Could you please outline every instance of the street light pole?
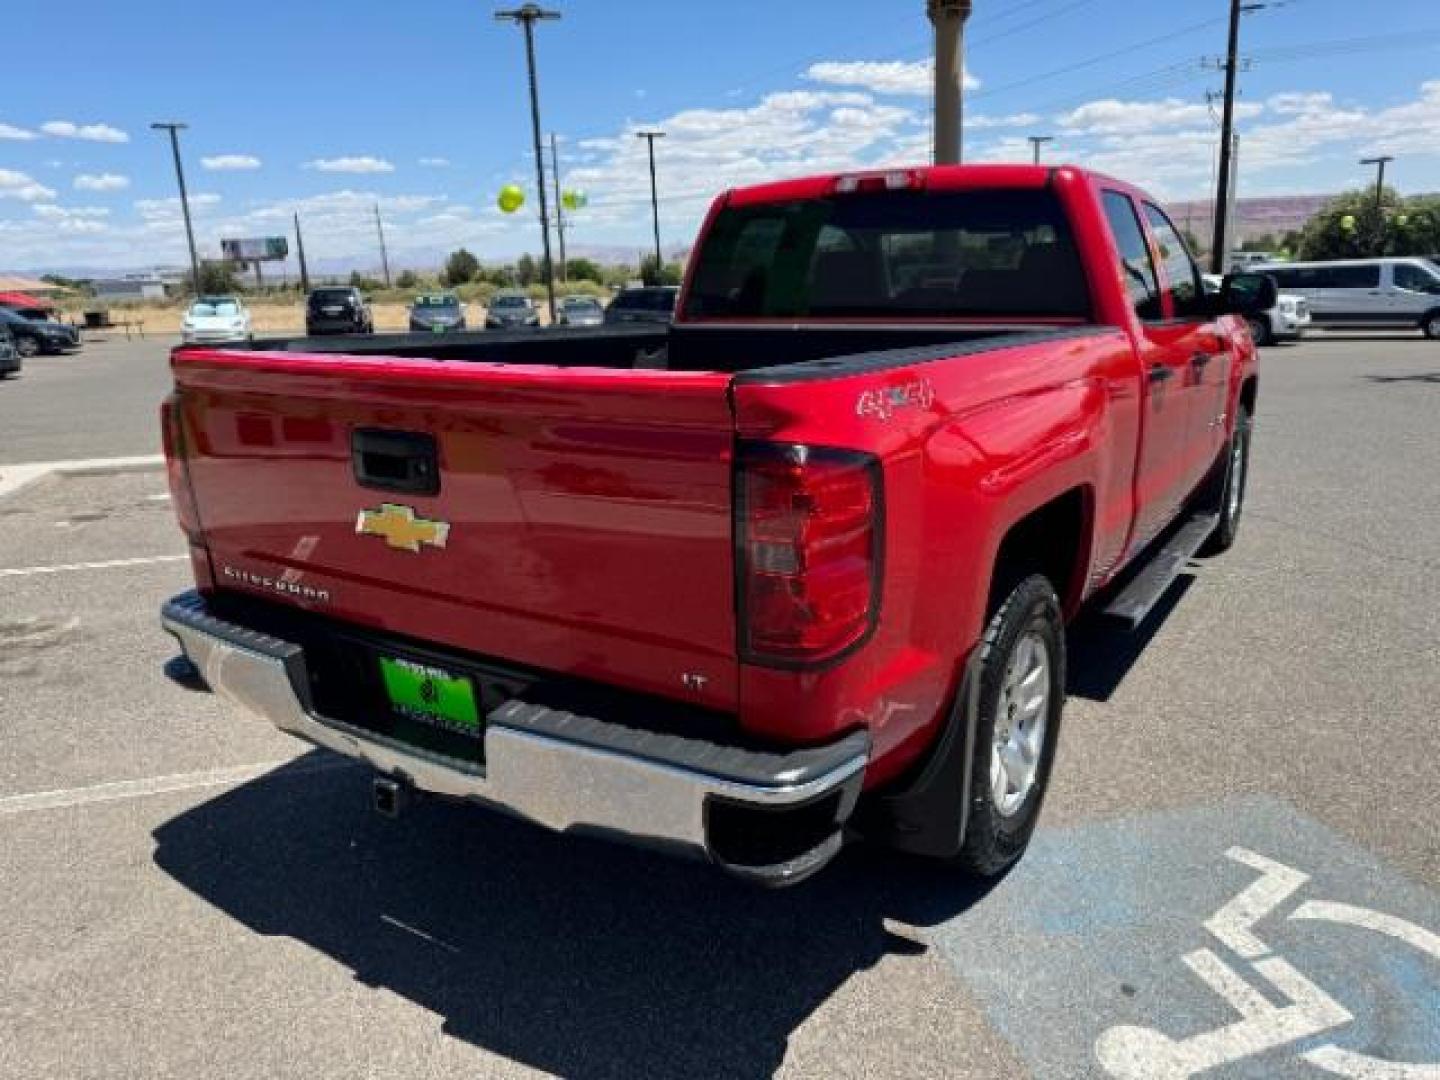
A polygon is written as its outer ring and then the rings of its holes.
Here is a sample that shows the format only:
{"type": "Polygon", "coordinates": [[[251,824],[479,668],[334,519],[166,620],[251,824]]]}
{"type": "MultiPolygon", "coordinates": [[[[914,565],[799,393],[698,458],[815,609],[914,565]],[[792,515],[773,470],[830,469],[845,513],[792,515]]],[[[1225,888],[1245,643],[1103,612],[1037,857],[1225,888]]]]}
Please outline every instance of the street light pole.
{"type": "Polygon", "coordinates": [[[558,20],[561,16],[559,12],[546,10],[533,3],[526,3],[520,8],[494,12],[496,20],[519,23],[524,29],[532,120],[533,147],[537,173],[537,185],[542,233],[542,242],[551,325],[555,325],[558,316],[555,296],[554,273],[550,247],[548,201],[546,191],[534,44],[534,24],[538,21],[558,20]]]}
{"type": "Polygon", "coordinates": [[[927,0],[927,14],[934,28],[935,43],[934,102],[935,127],[934,134],[934,162],[939,165],[959,163],[962,159],[963,143],[963,100],[962,96],[964,24],[971,14],[973,0],[927,0]]]}
{"type": "Polygon", "coordinates": [[[374,213],[382,262],[382,270],[387,290],[392,286],[390,270],[383,226],[378,202],[374,206],[374,213]]]}
{"type": "Polygon", "coordinates": [[[1376,157],[1361,159],[1360,164],[1377,166],[1377,176],[1375,194],[1376,246],[1376,254],[1382,254],[1384,242],[1384,221],[1383,202],[1384,180],[1386,165],[1396,159],[1390,155],[1382,155],[1376,157]]]}
{"type": "Polygon", "coordinates": [[[310,282],[303,241],[303,236],[298,212],[295,212],[294,218],[301,283],[303,291],[308,294],[310,290],[310,282]]]}
{"type": "Polygon", "coordinates": [[[1054,136],[1029,136],[1028,141],[1032,144],[1033,152],[1033,164],[1039,165],[1041,160],[1041,149],[1044,144],[1054,141],[1054,136]]]}
{"type": "Polygon", "coordinates": [[[657,130],[636,132],[637,138],[645,139],[648,145],[652,203],[652,218],[654,233],[654,238],[657,282],[663,270],[663,261],[658,220],[658,194],[654,144],[656,139],[665,137],[665,133],[657,130]]]}
{"type": "Polygon", "coordinates": [[[199,263],[194,237],[184,173],[179,149],[178,132],[189,126],[180,122],[157,122],[151,124],[152,129],[168,131],[170,140],[179,190],[183,218],[185,226],[192,272],[192,284],[196,297],[201,294],[199,263]]]}

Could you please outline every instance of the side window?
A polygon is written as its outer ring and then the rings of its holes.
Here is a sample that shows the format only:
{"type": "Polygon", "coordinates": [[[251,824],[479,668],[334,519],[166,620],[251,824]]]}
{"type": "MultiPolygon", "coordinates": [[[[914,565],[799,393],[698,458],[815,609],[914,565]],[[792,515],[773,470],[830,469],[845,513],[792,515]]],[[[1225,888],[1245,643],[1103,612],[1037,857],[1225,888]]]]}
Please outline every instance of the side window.
{"type": "Polygon", "coordinates": [[[1434,294],[1440,292],[1440,279],[1413,264],[1397,263],[1393,268],[1395,286],[1409,292],[1434,294]]]}
{"type": "Polygon", "coordinates": [[[1169,219],[1159,208],[1147,203],[1145,207],[1146,219],[1159,248],[1166,290],[1170,295],[1173,315],[1177,318],[1197,318],[1203,313],[1200,299],[1203,293],[1199,271],[1184,242],[1169,219]]]}
{"type": "Polygon", "coordinates": [[[1117,246],[1128,291],[1137,315],[1143,320],[1156,320],[1162,317],[1160,297],[1153,260],[1133,204],[1129,197],[1119,192],[1105,191],[1103,195],[1105,213],[1117,246]]]}
{"type": "Polygon", "coordinates": [[[1347,265],[1327,267],[1320,271],[1322,279],[1319,287],[1335,289],[1374,289],[1380,286],[1380,264],[1370,265],[1347,265]]]}

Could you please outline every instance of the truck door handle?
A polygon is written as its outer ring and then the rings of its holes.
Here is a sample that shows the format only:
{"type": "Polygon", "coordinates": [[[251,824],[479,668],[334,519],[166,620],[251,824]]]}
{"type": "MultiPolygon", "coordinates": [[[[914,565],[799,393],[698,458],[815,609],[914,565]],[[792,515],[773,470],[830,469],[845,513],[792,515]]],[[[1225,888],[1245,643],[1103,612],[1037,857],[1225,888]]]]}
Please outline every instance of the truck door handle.
{"type": "Polygon", "coordinates": [[[358,429],[352,432],[351,445],[352,466],[357,482],[364,487],[407,494],[436,495],[441,490],[436,441],[431,434],[377,429],[358,429]]]}
{"type": "Polygon", "coordinates": [[[1165,365],[1153,365],[1148,370],[1148,381],[1152,383],[1159,383],[1167,381],[1174,377],[1174,370],[1165,365]]]}

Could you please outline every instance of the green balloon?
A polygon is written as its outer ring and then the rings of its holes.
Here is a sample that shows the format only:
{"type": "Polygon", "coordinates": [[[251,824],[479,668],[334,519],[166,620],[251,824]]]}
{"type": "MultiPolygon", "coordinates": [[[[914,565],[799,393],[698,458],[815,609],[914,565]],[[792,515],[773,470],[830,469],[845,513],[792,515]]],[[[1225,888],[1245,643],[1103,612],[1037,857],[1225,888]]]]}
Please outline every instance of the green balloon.
{"type": "Polygon", "coordinates": [[[584,207],[588,204],[588,195],[582,190],[566,190],[562,196],[562,203],[565,208],[572,211],[580,209],[584,207]]]}
{"type": "Polygon", "coordinates": [[[522,188],[514,184],[510,184],[503,187],[500,192],[497,200],[499,208],[506,214],[514,213],[522,207],[525,201],[525,194],[522,188]]]}
{"type": "Polygon", "coordinates": [[[1340,227],[1345,231],[1353,231],[1356,226],[1356,219],[1354,215],[1346,214],[1340,218],[1340,227]]]}
{"type": "Polygon", "coordinates": [[[1395,219],[1396,225],[1403,227],[1408,224],[1409,218],[1407,214],[1400,214],[1395,219]]]}

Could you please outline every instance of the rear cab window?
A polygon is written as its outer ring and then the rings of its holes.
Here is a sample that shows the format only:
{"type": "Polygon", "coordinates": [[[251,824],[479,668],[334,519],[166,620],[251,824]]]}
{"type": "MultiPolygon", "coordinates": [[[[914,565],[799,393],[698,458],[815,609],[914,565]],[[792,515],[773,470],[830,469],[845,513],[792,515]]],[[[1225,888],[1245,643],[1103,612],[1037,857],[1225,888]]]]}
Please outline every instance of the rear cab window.
{"type": "Polygon", "coordinates": [[[1130,197],[1122,192],[1105,190],[1102,197],[1105,214],[1115,241],[1127,290],[1137,316],[1144,321],[1157,321],[1163,317],[1160,289],[1154,261],[1134,204],[1130,197]]]}
{"type": "Polygon", "coordinates": [[[1009,317],[1086,320],[1092,315],[1088,285],[1067,218],[1055,194],[1048,189],[1047,190],[887,191],[726,208],[717,214],[697,258],[683,316],[687,319],[902,318],[962,318],[1009,317]]]}

